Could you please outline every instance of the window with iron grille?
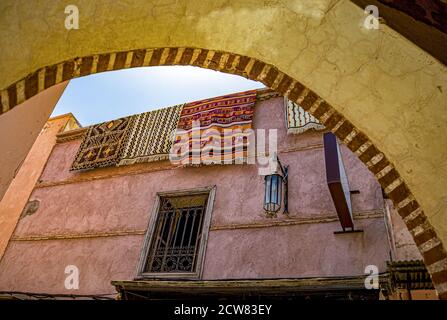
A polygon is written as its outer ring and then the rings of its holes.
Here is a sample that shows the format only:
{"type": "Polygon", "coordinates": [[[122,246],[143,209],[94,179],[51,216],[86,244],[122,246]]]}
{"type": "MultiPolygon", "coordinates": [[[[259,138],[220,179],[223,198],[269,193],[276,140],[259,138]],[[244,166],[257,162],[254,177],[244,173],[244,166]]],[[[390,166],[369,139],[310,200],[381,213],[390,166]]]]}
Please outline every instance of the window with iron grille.
{"type": "Polygon", "coordinates": [[[172,278],[193,277],[200,277],[204,251],[206,244],[212,207],[214,199],[214,188],[197,189],[165,193],[158,193],[156,203],[146,237],[138,274],[138,278],[155,277],[168,277],[172,278]]]}

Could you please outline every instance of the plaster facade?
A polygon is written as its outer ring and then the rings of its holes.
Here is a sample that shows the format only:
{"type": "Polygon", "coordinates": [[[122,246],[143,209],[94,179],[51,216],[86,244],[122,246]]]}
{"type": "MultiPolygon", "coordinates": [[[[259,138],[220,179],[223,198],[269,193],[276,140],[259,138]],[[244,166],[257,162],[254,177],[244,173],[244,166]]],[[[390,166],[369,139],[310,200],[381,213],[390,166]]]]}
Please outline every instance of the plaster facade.
{"type": "MultiPolygon", "coordinates": [[[[57,102],[66,88],[68,80],[44,91],[19,105],[9,113],[4,115],[0,119],[0,148],[2,152],[0,159],[0,199],[1,201],[10,184],[13,179],[17,174],[27,155],[53,110],[57,102]]],[[[0,239],[4,239],[1,235],[0,239]]],[[[2,251],[0,249],[0,257],[2,251]]]]}
{"type": "MultiPolygon", "coordinates": [[[[0,202],[0,260],[3,255],[9,240],[19,220],[20,216],[24,214],[24,209],[34,188],[34,187],[43,171],[52,150],[56,142],[56,135],[61,132],[69,128],[75,128],[79,125],[71,114],[68,114],[53,118],[47,121],[44,127],[37,137],[37,138],[13,180],[9,186],[0,202]]],[[[57,99],[66,86],[62,86],[62,91],[59,89],[57,93],[57,99]]],[[[48,91],[43,94],[44,96],[52,91],[48,91]]],[[[51,111],[54,105],[51,105],[51,111]]],[[[30,99],[29,103],[33,102],[30,99]]]]}
{"type": "Polygon", "coordinates": [[[381,272],[385,271],[390,249],[384,222],[384,204],[380,187],[375,178],[350,150],[342,145],[342,151],[351,189],[361,192],[352,196],[355,227],[365,232],[349,234],[333,234],[341,229],[327,185],[321,132],[308,132],[298,135],[287,135],[283,110],[283,98],[279,97],[260,102],[256,106],[253,125],[255,129],[278,129],[278,155],[283,163],[290,165],[289,190],[289,216],[278,214],[278,218],[268,218],[263,210],[264,178],[258,174],[258,165],[207,166],[195,168],[175,168],[167,161],[127,166],[96,169],[84,172],[70,172],[69,169],[81,141],[78,139],[57,143],[29,200],[40,200],[40,206],[36,212],[21,218],[0,265],[0,291],[38,292],[56,294],[65,293],[114,295],[111,280],[132,280],[135,276],[144,238],[157,192],[216,186],[216,194],[204,264],[202,279],[250,279],[355,276],[364,275],[366,265],[377,265],[381,272]],[[76,265],[80,272],[80,287],[76,292],[64,288],[65,270],[66,265],[76,265]]]}

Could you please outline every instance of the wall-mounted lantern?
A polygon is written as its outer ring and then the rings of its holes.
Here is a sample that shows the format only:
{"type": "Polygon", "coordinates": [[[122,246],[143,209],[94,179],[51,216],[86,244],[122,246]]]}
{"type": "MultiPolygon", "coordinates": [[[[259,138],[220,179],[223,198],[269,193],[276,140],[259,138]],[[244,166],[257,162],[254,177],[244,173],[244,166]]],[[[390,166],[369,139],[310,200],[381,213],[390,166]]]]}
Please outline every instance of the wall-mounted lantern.
{"type": "Polygon", "coordinates": [[[280,161],[276,155],[276,158],[280,171],[276,170],[276,172],[265,176],[265,185],[264,206],[264,210],[271,216],[276,216],[276,213],[280,210],[281,206],[281,201],[283,196],[282,191],[283,190],[282,186],[284,183],[284,207],[283,214],[288,214],[288,166],[283,166],[280,161]]]}

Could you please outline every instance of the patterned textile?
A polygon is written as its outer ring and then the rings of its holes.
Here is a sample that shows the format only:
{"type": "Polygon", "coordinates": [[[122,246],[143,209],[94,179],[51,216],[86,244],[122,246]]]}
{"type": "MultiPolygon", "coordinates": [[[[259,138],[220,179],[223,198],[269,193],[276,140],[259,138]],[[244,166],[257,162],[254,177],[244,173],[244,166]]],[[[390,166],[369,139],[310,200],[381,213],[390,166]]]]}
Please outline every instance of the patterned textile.
{"type": "Polygon", "coordinates": [[[290,134],[299,134],[304,132],[310,129],[319,130],[324,130],[325,128],[317,119],[307,112],[301,107],[297,104],[285,98],[285,112],[287,128],[287,132],[290,134]]]}
{"type": "Polygon", "coordinates": [[[125,139],[127,130],[131,121],[129,116],[118,119],[91,126],[88,130],[79,148],[74,161],[70,170],[79,170],[116,165],[119,160],[119,153],[125,139]]]}
{"type": "Polygon", "coordinates": [[[178,129],[184,130],[182,135],[177,132],[175,142],[173,146],[171,161],[174,164],[191,165],[219,163],[220,164],[242,163],[247,162],[249,141],[248,135],[252,125],[252,121],[257,92],[255,89],[250,91],[242,92],[189,103],[183,107],[178,125],[178,129]]]}
{"type": "Polygon", "coordinates": [[[183,105],[178,105],[170,107],[140,114],[132,116],[132,122],[127,131],[126,141],[122,148],[118,165],[128,165],[141,162],[150,162],[168,159],[170,150],[174,139],[174,132],[177,126],[183,105]]]}

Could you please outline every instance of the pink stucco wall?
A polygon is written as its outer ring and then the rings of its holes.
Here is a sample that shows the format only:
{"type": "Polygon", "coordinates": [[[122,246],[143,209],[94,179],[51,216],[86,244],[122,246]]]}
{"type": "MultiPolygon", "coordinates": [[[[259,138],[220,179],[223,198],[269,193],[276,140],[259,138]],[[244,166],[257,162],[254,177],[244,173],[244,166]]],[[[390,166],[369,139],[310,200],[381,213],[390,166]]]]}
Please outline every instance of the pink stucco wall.
{"type": "Polygon", "coordinates": [[[361,192],[352,196],[356,227],[365,231],[361,233],[336,235],[332,233],[341,229],[338,221],[333,221],[336,214],[326,183],[321,133],[310,132],[292,136],[286,134],[281,97],[261,102],[257,105],[254,120],[254,128],[278,128],[278,148],[281,161],[290,166],[289,191],[290,217],[267,218],[262,210],[264,185],[256,165],[213,166],[194,168],[171,168],[168,162],[136,165],[118,168],[105,168],[83,173],[68,171],[81,140],[57,144],[39,181],[45,185],[35,189],[30,199],[40,199],[41,205],[37,212],[20,220],[4,257],[0,262],[0,291],[18,291],[83,294],[102,294],[115,292],[109,281],[134,279],[143,240],[157,192],[216,185],[216,195],[203,272],[203,279],[267,278],[354,275],[362,275],[367,265],[376,264],[383,272],[390,250],[382,217],[383,205],[380,188],[375,179],[355,156],[343,146],[342,151],[351,188],[361,192]],[[24,240],[28,236],[102,234],[121,231],[134,232],[129,235],[74,239],[24,240]],[[65,265],[75,264],[80,269],[80,288],[74,292],[64,289],[65,265]],[[291,225],[279,225],[286,222],[291,225]]]}
{"type": "MultiPolygon", "coordinates": [[[[0,158],[0,200],[1,200],[20,167],[49,117],[68,84],[68,80],[43,91],[18,105],[8,112],[3,113],[0,118],[0,150],[2,150],[2,155],[0,158]]],[[[9,238],[9,233],[6,233],[4,237],[9,238]]],[[[0,235],[3,239],[3,234],[0,235]]]]}
{"type": "Polygon", "coordinates": [[[56,135],[63,130],[73,115],[67,114],[48,120],[41,131],[36,140],[17,173],[0,202],[0,260],[5,251],[10,238],[13,233],[23,209],[27,202],[32,192],[37,181],[41,174],[53,148],[56,143],[56,135]]]}

